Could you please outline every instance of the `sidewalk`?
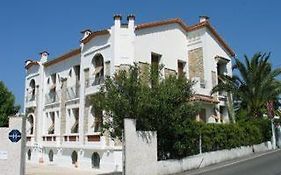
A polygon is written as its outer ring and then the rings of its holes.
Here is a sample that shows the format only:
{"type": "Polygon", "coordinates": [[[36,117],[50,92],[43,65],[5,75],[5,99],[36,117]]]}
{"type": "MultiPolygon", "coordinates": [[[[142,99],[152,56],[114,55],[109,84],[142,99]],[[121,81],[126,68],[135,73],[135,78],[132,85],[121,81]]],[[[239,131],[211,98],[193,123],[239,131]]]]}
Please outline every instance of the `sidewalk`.
{"type": "MultiPolygon", "coordinates": [[[[26,163],[26,175],[68,175],[72,174],[79,175],[93,175],[104,174],[104,172],[98,170],[92,169],[94,170],[84,170],[72,167],[60,167],[53,165],[43,165],[28,163],[26,163]]],[[[113,173],[108,173],[111,174],[113,173]]]]}

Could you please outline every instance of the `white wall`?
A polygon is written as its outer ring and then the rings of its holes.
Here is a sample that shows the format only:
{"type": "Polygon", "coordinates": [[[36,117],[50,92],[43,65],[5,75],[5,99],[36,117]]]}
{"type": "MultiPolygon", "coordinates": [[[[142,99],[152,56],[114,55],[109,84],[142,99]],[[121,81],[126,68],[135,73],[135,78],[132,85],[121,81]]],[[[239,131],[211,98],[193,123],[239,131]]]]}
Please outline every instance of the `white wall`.
{"type": "Polygon", "coordinates": [[[252,146],[254,147],[248,146],[238,148],[234,148],[229,150],[224,150],[209,152],[192,156],[188,157],[178,160],[172,160],[158,161],[157,164],[158,171],[157,175],[165,175],[178,173],[189,170],[194,169],[205,167],[212,164],[218,163],[224,161],[233,159],[248,155],[254,154],[253,149],[256,153],[257,152],[267,151],[271,149],[271,145],[269,141],[269,143],[263,143],[256,145],[252,146]]]}
{"type": "Polygon", "coordinates": [[[0,159],[0,166],[1,174],[6,175],[24,175],[25,161],[24,153],[25,149],[25,130],[23,121],[23,117],[10,117],[9,120],[9,128],[0,128],[0,154],[1,152],[0,159]],[[14,143],[10,141],[8,137],[9,133],[12,129],[16,129],[20,131],[22,135],[21,134],[22,138],[19,142],[14,143]],[[5,153],[5,156],[3,156],[3,153],[5,153]]]}
{"type": "Polygon", "coordinates": [[[172,24],[163,26],[145,29],[140,30],[136,31],[135,50],[135,58],[136,62],[140,62],[151,63],[151,52],[153,52],[162,55],[160,62],[166,66],[164,67],[177,71],[177,61],[180,60],[187,62],[187,42],[185,33],[178,24],[172,24]]]}
{"type": "Polygon", "coordinates": [[[156,161],[157,163],[157,134],[156,132],[146,131],[136,131],[136,120],[132,119],[124,119],[124,154],[123,152],[124,157],[125,165],[123,169],[123,174],[128,175],[155,175],[157,172],[156,161]]]}

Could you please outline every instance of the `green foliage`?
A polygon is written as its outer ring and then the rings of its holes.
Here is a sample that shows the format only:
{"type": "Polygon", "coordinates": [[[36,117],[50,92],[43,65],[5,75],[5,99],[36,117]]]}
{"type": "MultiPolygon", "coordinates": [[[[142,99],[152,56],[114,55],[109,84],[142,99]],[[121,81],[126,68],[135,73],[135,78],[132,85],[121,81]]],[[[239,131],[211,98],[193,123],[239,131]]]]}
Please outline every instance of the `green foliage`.
{"type": "Polygon", "coordinates": [[[231,77],[226,75],[221,76],[222,82],[213,88],[212,93],[224,90],[233,94],[238,110],[243,110],[243,116],[253,118],[257,118],[261,116],[265,113],[266,109],[266,103],[272,101],[276,101],[278,98],[281,91],[281,82],[277,78],[281,73],[281,68],[274,69],[269,61],[270,54],[266,54],[256,53],[250,60],[245,54],[245,58],[244,63],[236,58],[232,69],[237,70],[238,74],[231,77]]]}
{"type": "Polygon", "coordinates": [[[96,94],[92,99],[92,103],[95,107],[105,111],[106,115],[103,127],[104,130],[109,130],[113,138],[121,138],[122,134],[124,118],[130,118],[137,119],[137,130],[153,130],[158,132],[158,158],[161,159],[174,158],[177,151],[180,151],[176,144],[182,135],[178,133],[183,126],[183,124],[195,119],[195,117],[199,110],[199,105],[190,102],[189,99],[192,97],[193,93],[191,89],[193,83],[182,77],[171,76],[159,81],[160,76],[158,73],[161,71],[157,70],[157,77],[154,71],[146,72],[141,72],[138,66],[136,65],[130,67],[129,72],[121,71],[112,78],[108,77],[107,78],[104,85],[101,89],[100,93],[96,94]]]}
{"type": "Polygon", "coordinates": [[[0,81],[0,127],[7,127],[8,125],[8,117],[17,113],[18,112],[20,107],[19,106],[15,106],[15,98],[13,94],[9,91],[2,81],[0,81]]]}
{"type": "Polygon", "coordinates": [[[199,139],[201,134],[202,148],[203,152],[215,151],[225,149],[229,149],[244,146],[252,145],[261,143],[270,140],[271,134],[270,124],[270,120],[256,120],[254,121],[250,121],[237,124],[209,124],[193,121],[185,124],[186,127],[182,129],[179,139],[177,140],[174,155],[175,158],[180,158],[200,153],[199,152],[199,139]]]}

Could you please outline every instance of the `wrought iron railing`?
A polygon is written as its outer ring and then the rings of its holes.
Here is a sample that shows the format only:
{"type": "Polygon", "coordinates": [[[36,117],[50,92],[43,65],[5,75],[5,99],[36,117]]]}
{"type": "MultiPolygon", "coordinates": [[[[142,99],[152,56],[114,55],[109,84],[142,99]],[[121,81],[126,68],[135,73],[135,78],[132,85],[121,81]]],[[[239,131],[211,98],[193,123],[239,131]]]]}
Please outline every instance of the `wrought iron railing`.
{"type": "Polygon", "coordinates": [[[51,91],[45,95],[45,104],[49,104],[59,102],[60,98],[59,97],[59,92],[55,91],[51,91]]]}
{"type": "Polygon", "coordinates": [[[99,85],[103,83],[104,83],[104,76],[99,76],[95,77],[89,78],[85,80],[85,87],[87,88],[93,86],[99,85]]]}
{"type": "Polygon", "coordinates": [[[71,100],[77,98],[81,97],[80,96],[80,84],[77,84],[73,86],[67,88],[66,94],[66,98],[67,100],[71,100]]]}

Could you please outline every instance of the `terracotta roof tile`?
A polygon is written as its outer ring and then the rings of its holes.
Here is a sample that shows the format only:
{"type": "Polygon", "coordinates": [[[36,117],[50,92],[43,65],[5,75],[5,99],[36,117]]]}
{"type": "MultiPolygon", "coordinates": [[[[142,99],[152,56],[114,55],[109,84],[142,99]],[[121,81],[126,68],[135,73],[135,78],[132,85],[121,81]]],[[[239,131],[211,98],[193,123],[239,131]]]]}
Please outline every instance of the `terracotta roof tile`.
{"type": "Polygon", "coordinates": [[[171,24],[176,23],[180,25],[184,30],[187,26],[180,18],[172,18],[174,19],[170,19],[162,21],[153,22],[140,24],[136,26],[135,30],[139,30],[153,27],[157,27],[159,26],[171,24]]]}
{"type": "Polygon", "coordinates": [[[89,41],[97,36],[105,35],[109,34],[109,31],[106,29],[98,31],[96,31],[91,33],[88,37],[81,41],[81,43],[84,43],[85,44],[89,42],[89,41]]]}
{"type": "Polygon", "coordinates": [[[31,67],[35,65],[39,65],[40,64],[36,61],[29,60],[27,60],[31,62],[25,66],[25,69],[29,69],[31,67]]]}
{"type": "Polygon", "coordinates": [[[216,31],[208,21],[205,21],[200,23],[187,27],[187,30],[188,32],[200,29],[205,27],[209,29],[209,31],[213,34],[216,39],[226,50],[230,55],[234,57],[235,55],[234,51],[232,50],[222,38],[216,31]]]}
{"type": "Polygon", "coordinates": [[[212,96],[205,95],[201,94],[195,94],[191,99],[191,101],[200,101],[208,103],[215,104],[219,103],[219,101],[212,96]]]}
{"type": "Polygon", "coordinates": [[[74,49],[58,57],[43,64],[46,68],[47,67],[57,63],[65,60],[73,56],[80,54],[81,52],[80,48],[76,48],[78,49],[74,49]]]}

